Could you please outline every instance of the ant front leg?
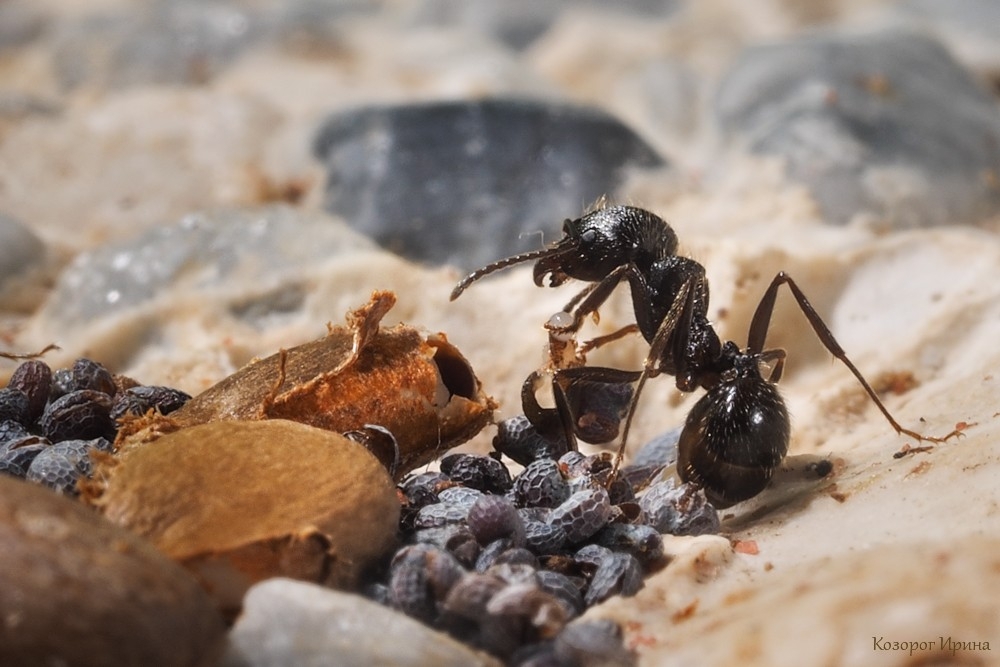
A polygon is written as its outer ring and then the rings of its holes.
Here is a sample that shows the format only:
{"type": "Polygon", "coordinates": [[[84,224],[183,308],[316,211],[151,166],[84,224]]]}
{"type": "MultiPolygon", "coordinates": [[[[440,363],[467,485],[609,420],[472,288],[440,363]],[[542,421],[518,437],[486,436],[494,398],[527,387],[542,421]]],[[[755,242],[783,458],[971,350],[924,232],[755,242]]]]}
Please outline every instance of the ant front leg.
{"type": "Polygon", "coordinates": [[[621,281],[637,271],[630,263],[619,266],[597,283],[590,285],[575,296],[566,305],[562,311],[573,314],[573,323],[560,330],[566,333],[574,333],[580,329],[586,316],[596,312],[607,300],[621,281]]]}
{"type": "Polygon", "coordinates": [[[850,360],[827,326],[795,282],[786,272],[782,271],[775,276],[760,301],[752,319],[749,331],[747,353],[752,354],[760,354],[763,349],[778,291],[781,285],[787,285],[801,310],[824,347],[847,367],[858,381],[897,434],[904,434],[919,441],[944,442],[960,433],[957,429],[942,437],[926,436],[901,426],[884,405],[876,393],[861,373],[850,360]]]}

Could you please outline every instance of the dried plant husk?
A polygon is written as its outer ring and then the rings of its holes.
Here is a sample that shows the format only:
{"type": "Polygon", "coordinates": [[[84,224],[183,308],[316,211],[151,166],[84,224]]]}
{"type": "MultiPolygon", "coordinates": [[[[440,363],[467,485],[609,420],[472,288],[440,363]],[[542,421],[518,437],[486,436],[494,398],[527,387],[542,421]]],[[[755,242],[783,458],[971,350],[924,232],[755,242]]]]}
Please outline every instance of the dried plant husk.
{"type": "Polygon", "coordinates": [[[405,324],[381,329],[378,323],[395,302],[395,294],[379,290],[368,304],[348,314],[348,326],[331,327],[327,336],[253,362],[192,399],[184,407],[169,416],[177,428],[218,420],[286,419],[341,433],[361,430],[371,424],[390,431],[399,447],[391,461],[383,461],[397,478],[472,437],[491,421],[496,403],[484,393],[469,363],[442,333],[427,335],[405,324]]]}
{"type": "Polygon", "coordinates": [[[111,523],[79,503],[36,485],[0,475],[0,611],[0,664],[5,665],[161,665],[167,667],[191,667],[215,665],[225,643],[225,624],[209,598],[191,575],[155,549],[151,544],[111,523]]]}
{"type": "Polygon", "coordinates": [[[393,482],[383,465],[367,449],[339,434],[286,420],[241,421],[220,421],[185,428],[138,447],[101,470],[106,479],[96,498],[91,488],[90,501],[99,506],[108,519],[149,540],[165,554],[194,572],[228,617],[239,610],[245,590],[255,582],[279,575],[350,590],[356,587],[365,569],[389,553],[395,544],[400,509],[393,482]]]}

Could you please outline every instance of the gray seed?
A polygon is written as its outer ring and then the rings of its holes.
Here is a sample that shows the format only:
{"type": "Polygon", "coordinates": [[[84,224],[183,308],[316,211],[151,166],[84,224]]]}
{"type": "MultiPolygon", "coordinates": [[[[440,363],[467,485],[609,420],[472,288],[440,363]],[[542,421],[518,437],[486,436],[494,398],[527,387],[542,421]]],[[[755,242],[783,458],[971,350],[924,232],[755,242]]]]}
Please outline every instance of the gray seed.
{"type": "Polygon", "coordinates": [[[514,616],[524,618],[540,638],[551,637],[558,633],[565,625],[567,618],[563,605],[555,596],[539,588],[536,583],[520,583],[511,585],[501,590],[488,601],[486,608],[487,613],[496,616],[514,616]]]}
{"type": "Polygon", "coordinates": [[[440,502],[421,507],[414,520],[414,528],[419,529],[438,527],[450,524],[463,523],[467,519],[469,507],[440,502]]]}
{"type": "Polygon", "coordinates": [[[539,587],[557,598],[563,605],[569,619],[576,617],[586,609],[581,589],[571,578],[563,574],[549,570],[539,570],[536,575],[539,587]]]}
{"type": "Polygon", "coordinates": [[[550,459],[539,459],[528,465],[514,481],[514,495],[515,503],[519,506],[530,506],[554,508],[566,500],[570,494],[570,487],[559,468],[559,464],[550,459]]]}
{"type": "Polygon", "coordinates": [[[469,487],[459,486],[454,486],[442,490],[437,494],[440,502],[446,503],[462,507],[469,508],[478,500],[484,496],[483,492],[469,487]]]}
{"type": "Polygon", "coordinates": [[[565,533],[568,541],[572,543],[579,543],[592,536],[606,524],[610,518],[612,511],[607,491],[600,487],[577,491],[563,503],[553,510],[550,520],[551,524],[561,527],[565,533]]]}
{"type": "Polygon", "coordinates": [[[430,544],[445,550],[454,555],[459,562],[468,567],[472,565],[478,556],[480,548],[468,527],[458,522],[436,527],[423,529],[416,531],[413,538],[416,543],[430,544]]]}
{"type": "Polygon", "coordinates": [[[695,490],[692,486],[685,484],[675,488],[672,479],[653,484],[640,498],[639,503],[646,515],[648,524],[660,532],[676,535],[696,535],[716,533],[720,530],[720,523],[717,511],[707,500],[702,490],[695,490]]]}
{"type": "Polygon", "coordinates": [[[600,563],[592,578],[584,598],[588,606],[601,602],[614,595],[619,594],[626,597],[633,595],[641,589],[643,584],[641,567],[637,559],[627,553],[613,552],[600,563]]]}
{"type": "Polygon", "coordinates": [[[620,551],[631,554],[644,564],[654,562],[663,556],[663,546],[661,534],[653,527],[641,524],[632,524],[614,523],[604,527],[595,537],[596,542],[615,551],[620,551]]]}
{"type": "Polygon", "coordinates": [[[527,546],[535,552],[541,555],[555,554],[562,550],[568,542],[565,531],[561,526],[539,521],[527,521],[525,525],[525,539],[527,546]]]}
{"type": "Polygon", "coordinates": [[[556,656],[566,665],[576,665],[580,667],[631,667],[637,663],[636,655],[628,650],[624,645],[620,627],[612,621],[604,619],[589,621],[577,621],[568,625],[555,639],[554,643],[556,656]]]}
{"type": "Polygon", "coordinates": [[[31,463],[26,475],[27,480],[47,486],[60,493],[73,494],[77,492],[76,484],[79,478],[89,476],[92,472],[93,467],[90,453],[95,450],[110,451],[111,445],[105,437],[92,440],[66,440],[47,447],[37,455],[31,463]]]}
{"type": "Polygon", "coordinates": [[[484,495],[475,502],[469,510],[467,520],[469,528],[480,544],[484,545],[502,538],[509,538],[513,546],[519,547],[524,545],[524,523],[513,504],[502,496],[484,495]]]}

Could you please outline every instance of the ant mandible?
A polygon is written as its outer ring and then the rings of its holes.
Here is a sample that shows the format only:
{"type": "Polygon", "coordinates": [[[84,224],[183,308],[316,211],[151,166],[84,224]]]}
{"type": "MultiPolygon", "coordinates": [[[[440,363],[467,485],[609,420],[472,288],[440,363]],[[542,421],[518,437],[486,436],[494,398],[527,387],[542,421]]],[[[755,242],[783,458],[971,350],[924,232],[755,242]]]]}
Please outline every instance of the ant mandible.
{"type": "MultiPolygon", "coordinates": [[[[601,206],[579,218],[563,222],[563,237],[548,247],[502,259],[472,273],[455,286],[450,299],[457,299],[470,284],[491,273],[523,262],[536,261],[533,274],[536,285],[558,286],[573,278],[590,283],[564,307],[572,318],[561,330],[574,335],[589,314],[595,313],[623,280],[629,283],[637,328],[651,347],[628,408],[614,467],[620,466],[638,399],[646,379],[661,374],[673,375],[678,389],[687,393],[701,387],[708,391],[688,414],[678,444],[677,470],[681,480],[700,486],[714,506],[723,508],[755,496],[763,490],[788,451],[790,430],[787,408],[775,385],[781,377],[785,356],[783,349],[764,349],[765,341],[779,288],[786,284],[821,343],[850,370],[896,433],[921,441],[942,442],[959,433],[953,432],[941,438],[925,436],[900,425],[849,358],[791,276],[779,271],[763,294],[751,321],[746,349],[731,341],[721,342],[708,318],[709,288],[704,267],[695,260],[677,255],[677,235],[665,221],[647,210],[630,206],[601,206]],[[774,363],[765,380],[761,369],[774,363]]],[[[614,369],[590,367],[598,376],[614,369]]]]}

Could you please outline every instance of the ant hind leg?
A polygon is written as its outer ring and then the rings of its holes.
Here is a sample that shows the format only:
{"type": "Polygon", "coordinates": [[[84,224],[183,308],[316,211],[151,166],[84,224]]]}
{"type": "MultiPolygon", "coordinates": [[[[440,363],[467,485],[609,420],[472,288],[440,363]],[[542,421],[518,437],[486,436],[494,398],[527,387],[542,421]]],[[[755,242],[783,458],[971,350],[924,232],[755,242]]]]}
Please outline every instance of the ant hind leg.
{"type": "Polygon", "coordinates": [[[773,279],[759,303],[750,325],[747,351],[752,354],[761,354],[771,319],[778,289],[783,285],[787,285],[802,312],[820,341],[826,349],[845,365],[855,377],[897,434],[906,435],[920,441],[926,441],[938,443],[944,442],[953,437],[963,435],[957,429],[942,437],[927,436],[906,428],[899,424],[882,402],[874,390],[861,373],[850,360],[827,326],[795,282],[786,272],[780,271],[773,279]]]}

